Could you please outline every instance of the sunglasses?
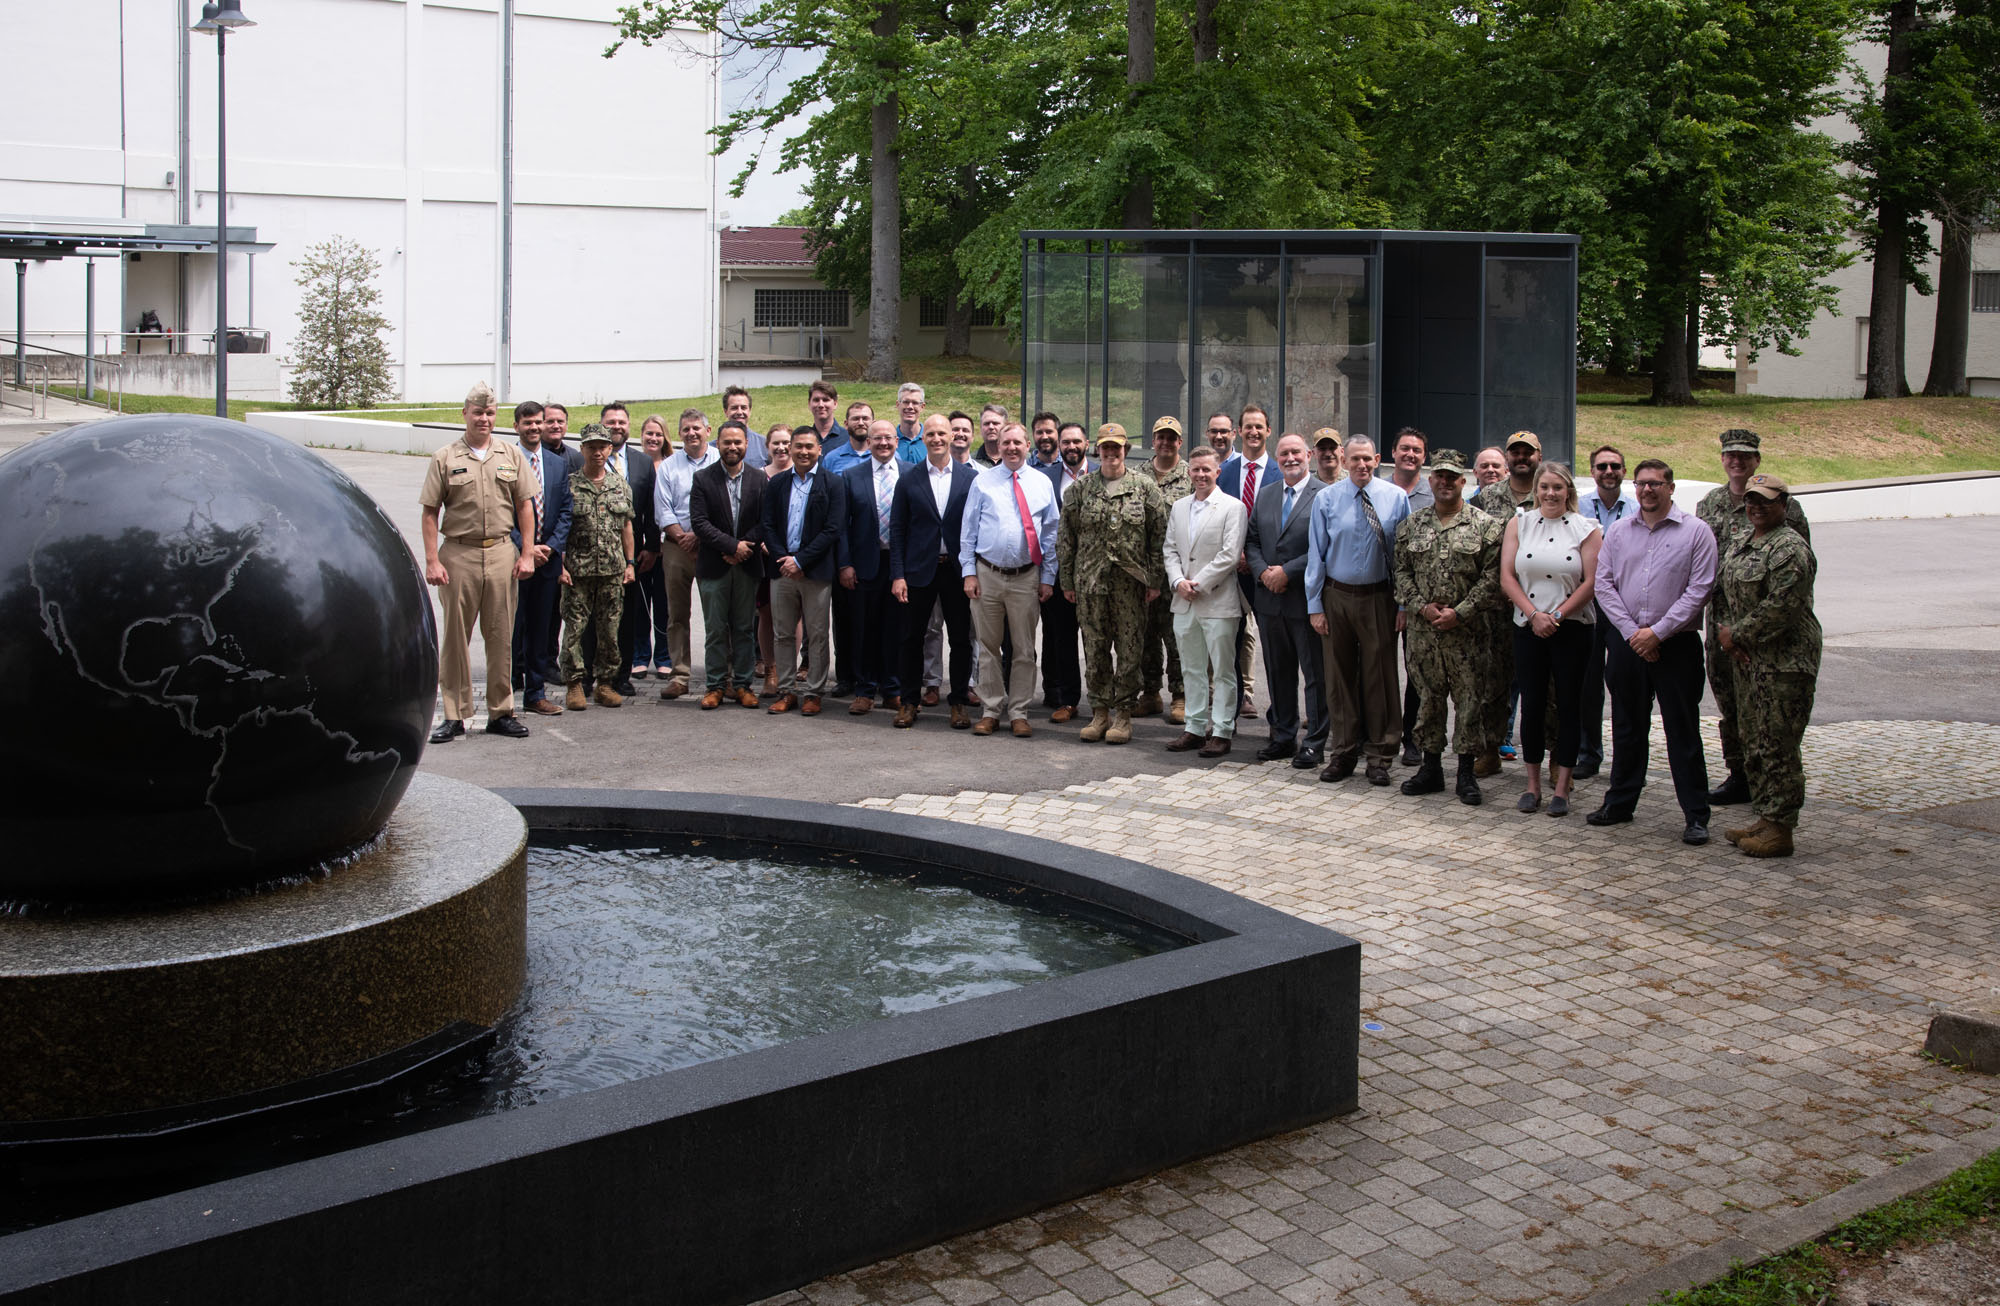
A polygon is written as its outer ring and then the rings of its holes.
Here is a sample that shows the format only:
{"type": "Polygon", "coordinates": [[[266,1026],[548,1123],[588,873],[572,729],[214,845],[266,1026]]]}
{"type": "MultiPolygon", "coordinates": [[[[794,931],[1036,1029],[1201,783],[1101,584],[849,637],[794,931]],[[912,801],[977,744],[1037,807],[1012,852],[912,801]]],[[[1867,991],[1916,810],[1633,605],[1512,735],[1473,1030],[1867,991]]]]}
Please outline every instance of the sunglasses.
{"type": "Polygon", "coordinates": [[[1594,465],[1594,470],[1599,472],[1620,471],[1624,469],[1622,463],[1614,462],[1599,462],[1594,465]]]}

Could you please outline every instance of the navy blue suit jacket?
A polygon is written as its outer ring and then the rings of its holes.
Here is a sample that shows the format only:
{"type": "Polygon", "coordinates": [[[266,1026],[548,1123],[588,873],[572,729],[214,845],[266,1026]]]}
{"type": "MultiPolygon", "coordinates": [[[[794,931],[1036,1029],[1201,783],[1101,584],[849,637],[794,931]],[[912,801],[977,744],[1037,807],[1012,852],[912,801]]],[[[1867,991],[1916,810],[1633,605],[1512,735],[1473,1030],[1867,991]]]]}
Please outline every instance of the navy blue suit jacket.
{"type": "Polygon", "coordinates": [[[633,496],[635,545],[638,551],[657,553],[661,546],[661,533],[655,516],[655,471],[651,460],[640,445],[628,442],[624,449],[626,478],[633,496]]]}
{"type": "MultiPolygon", "coordinates": [[[[853,566],[857,582],[869,582],[877,579],[881,552],[873,486],[874,460],[872,453],[860,463],[843,471],[847,495],[847,518],[840,566],[853,566]]],[[[901,474],[909,466],[892,459],[891,466],[895,473],[901,474]]]]}
{"type": "MultiPolygon", "coordinates": [[[[571,467],[565,458],[544,449],[542,453],[543,506],[537,543],[547,545],[558,558],[565,550],[572,514],[572,498],[569,486],[571,467]]],[[[518,529],[510,533],[518,551],[521,547],[518,529]]],[[[524,463],[528,460],[527,450],[520,450],[524,463]]]]}
{"type": "Polygon", "coordinates": [[[951,577],[958,577],[963,514],[971,485],[979,473],[968,463],[953,463],[951,487],[942,519],[938,514],[927,461],[908,468],[898,482],[892,505],[890,531],[890,580],[902,579],[915,588],[933,584],[941,555],[948,556],[951,577]]]}
{"type": "MultiPolygon", "coordinates": [[[[805,575],[812,580],[833,581],[839,561],[840,541],[846,514],[845,484],[841,478],[815,471],[804,510],[800,547],[795,556],[805,575]]],[[[792,489],[798,473],[790,469],[771,477],[763,495],[764,528],[763,537],[767,550],[767,575],[778,577],[777,561],[788,553],[788,523],[792,489]]]]}
{"type": "MultiPolygon", "coordinates": [[[[1217,489],[1241,501],[1242,497],[1241,489],[1245,460],[1239,456],[1232,459],[1218,474],[1217,489]]],[[[1264,488],[1274,483],[1282,482],[1282,473],[1271,450],[1267,447],[1264,456],[1263,472],[1257,483],[1260,499],[1264,488]]]]}

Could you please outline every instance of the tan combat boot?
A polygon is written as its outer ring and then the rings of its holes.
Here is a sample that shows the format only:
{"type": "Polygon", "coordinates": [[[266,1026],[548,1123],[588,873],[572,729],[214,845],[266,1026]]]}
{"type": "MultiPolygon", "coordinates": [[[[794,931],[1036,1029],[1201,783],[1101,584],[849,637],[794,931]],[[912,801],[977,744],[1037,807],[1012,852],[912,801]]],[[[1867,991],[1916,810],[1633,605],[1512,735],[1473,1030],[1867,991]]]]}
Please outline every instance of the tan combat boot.
{"type": "Polygon", "coordinates": [[[1147,717],[1160,714],[1162,708],[1161,695],[1156,692],[1145,692],[1139,698],[1136,707],[1132,714],[1137,717],[1147,717]]]}
{"type": "Polygon", "coordinates": [[[1132,721],[1130,712],[1120,711],[1113,714],[1112,721],[1104,736],[1104,740],[1107,744],[1120,745],[1129,743],[1132,736],[1132,721]]]}
{"type": "Polygon", "coordinates": [[[1727,829],[1723,832],[1725,838],[1729,843],[1739,845],[1746,838],[1762,832],[1771,824],[1767,818],[1759,816],[1751,825],[1727,829]]]}
{"type": "Polygon", "coordinates": [[[1498,748],[1494,747],[1485,750],[1477,756],[1474,763],[1473,774],[1480,779],[1496,775],[1501,772],[1502,764],[1498,748]]]}
{"type": "Polygon", "coordinates": [[[1740,850],[1751,857],[1788,857],[1794,853],[1792,830],[1774,822],[1766,821],[1762,829],[1754,830],[1738,842],[1740,850]]]}
{"type": "Polygon", "coordinates": [[[1111,714],[1108,708],[1094,707],[1092,720],[1079,731],[1079,738],[1082,742],[1095,743],[1103,740],[1111,722],[1111,714]]]}
{"type": "Polygon", "coordinates": [[[1184,696],[1173,696],[1166,718],[1168,722],[1175,725],[1185,725],[1186,719],[1186,709],[1184,696]]]}
{"type": "Polygon", "coordinates": [[[608,708],[622,707],[623,697],[607,684],[600,682],[596,687],[594,693],[595,703],[608,708]]]}
{"type": "Polygon", "coordinates": [[[581,682],[570,683],[567,689],[565,701],[565,708],[570,711],[583,711],[588,709],[588,702],[581,682]]]}

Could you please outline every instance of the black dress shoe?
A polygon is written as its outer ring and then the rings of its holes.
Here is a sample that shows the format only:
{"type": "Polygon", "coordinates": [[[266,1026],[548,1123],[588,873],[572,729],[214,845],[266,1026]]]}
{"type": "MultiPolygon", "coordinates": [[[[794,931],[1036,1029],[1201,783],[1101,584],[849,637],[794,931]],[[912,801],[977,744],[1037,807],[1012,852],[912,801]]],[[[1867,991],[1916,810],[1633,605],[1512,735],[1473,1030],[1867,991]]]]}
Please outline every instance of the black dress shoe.
{"type": "Polygon", "coordinates": [[[485,733],[515,738],[526,738],[530,734],[528,727],[513,715],[491,717],[485,727],[485,733]]]}
{"type": "Polygon", "coordinates": [[[854,687],[852,682],[846,683],[837,683],[828,696],[839,698],[852,698],[854,694],[854,687]]]}
{"type": "Polygon", "coordinates": [[[1629,823],[1634,819],[1632,812],[1617,812],[1605,805],[1588,814],[1585,819],[1587,824],[1598,827],[1629,823]]]}
{"type": "Polygon", "coordinates": [[[1280,743],[1274,741],[1259,749],[1254,755],[1257,761],[1264,762],[1280,760],[1294,756],[1296,749],[1296,744],[1293,740],[1280,743]]]}
{"type": "Polygon", "coordinates": [[[445,744],[465,734],[465,728],[462,720],[444,719],[429,736],[429,742],[433,744],[445,744]]]}
{"type": "Polygon", "coordinates": [[[1711,839],[1707,825],[1701,822],[1691,822],[1685,827],[1682,837],[1682,843],[1692,846],[1699,846],[1707,844],[1711,839]]]}
{"type": "Polygon", "coordinates": [[[1423,758],[1422,754],[1413,741],[1406,741],[1403,746],[1401,754],[1401,764],[1413,767],[1421,765],[1423,758]]]}
{"type": "Polygon", "coordinates": [[[613,687],[616,692],[624,697],[636,697],[636,690],[632,680],[628,678],[617,682],[613,687]]]}
{"type": "Polygon", "coordinates": [[[1322,763],[1321,750],[1308,746],[1297,753],[1292,759],[1292,768],[1302,770],[1312,770],[1318,768],[1322,763]]]}
{"type": "Polygon", "coordinates": [[[1591,779],[1599,776],[1601,763],[1597,761],[1580,762],[1573,769],[1573,778],[1578,780],[1591,779]]]}
{"type": "Polygon", "coordinates": [[[1749,802],[1752,796],[1746,779],[1741,773],[1731,772],[1723,784],[1709,792],[1708,800],[1712,806],[1743,804],[1749,802]]]}

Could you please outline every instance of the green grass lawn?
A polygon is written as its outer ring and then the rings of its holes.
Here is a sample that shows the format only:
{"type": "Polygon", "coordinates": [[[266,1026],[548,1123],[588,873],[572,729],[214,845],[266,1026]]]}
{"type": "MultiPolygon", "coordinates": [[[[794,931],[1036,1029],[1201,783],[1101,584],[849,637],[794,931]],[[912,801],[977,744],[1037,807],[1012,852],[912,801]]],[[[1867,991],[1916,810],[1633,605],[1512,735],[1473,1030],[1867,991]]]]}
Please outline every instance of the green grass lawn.
{"type": "MultiPolygon", "coordinates": [[[[1799,400],[1701,390],[1695,407],[1654,408],[1630,393],[1602,393],[1602,378],[1591,378],[1576,410],[1579,462],[1598,443],[1617,444],[1631,466],[1644,457],[1661,457],[1673,465],[1681,479],[1718,480],[1722,477],[1716,436],[1728,427],[1747,426],[1763,436],[1764,466],[1798,485],[2000,468],[2000,399],[1799,400]]],[[[928,410],[975,413],[984,403],[998,402],[1013,412],[1019,401],[1019,364],[1003,360],[925,358],[905,360],[904,376],[925,386],[928,410]]],[[[775,422],[797,423],[809,418],[805,385],[752,388],[753,422],[760,430],[775,422]]],[[[626,400],[635,428],[655,413],[674,426],[681,409],[699,407],[715,426],[722,420],[721,396],[710,394],[626,400]]],[[[457,423],[460,407],[449,402],[351,411],[342,415],[384,421],[457,423]]],[[[839,414],[856,398],[869,401],[878,416],[893,416],[896,385],[840,380],[839,414]]],[[[125,411],[213,412],[212,400],[127,395],[125,411]]],[[[297,410],[298,404],[231,400],[230,415],[240,420],[251,410],[297,410]]],[[[572,431],[598,417],[598,405],[576,403],[570,413],[572,431]]],[[[500,425],[512,425],[512,407],[501,409],[500,425]]]]}

